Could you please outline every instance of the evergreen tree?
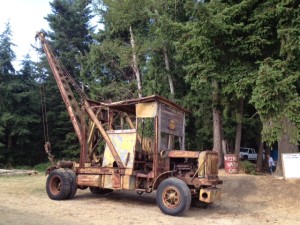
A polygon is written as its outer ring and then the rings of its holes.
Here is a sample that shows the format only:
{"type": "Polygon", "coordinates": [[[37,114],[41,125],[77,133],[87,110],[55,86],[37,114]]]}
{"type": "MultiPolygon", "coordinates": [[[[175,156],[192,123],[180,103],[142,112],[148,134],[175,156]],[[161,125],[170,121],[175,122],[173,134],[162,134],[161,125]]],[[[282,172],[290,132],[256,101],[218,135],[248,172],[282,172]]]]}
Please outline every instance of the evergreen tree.
{"type": "Polygon", "coordinates": [[[147,21],[147,15],[144,13],[146,1],[117,1],[106,0],[102,1],[95,1],[97,8],[96,12],[102,19],[104,27],[95,37],[98,42],[91,46],[91,53],[88,62],[89,69],[93,75],[94,80],[98,83],[98,87],[94,86],[93,96],[98,95],[97,99],[111,99],[116,100],[122,98],[132,98],[137,92],[140,97],[142,95],[141,86],[141,72],[140,66],[144,56],[142,45],[144,36],[139,32],[145,32],[142,30],[146,27],[147,21]],[[119,91],[116,90],[116,82],[118,85],[119,91]]]}
{"type": "MultiPolygon", "coordinates": [[[[0,38],[0,115],[1,119],[0,121],[3,121],[2,117],[6,114],[8,105],[10,104],[9,99],[10,95],[7,86],[8,82],[11,80],[11,76],[16,72],[12,64],[13,60],[15,59],[15,55],[12,49],[14,45],[11,41],[11,37],[12,35],[9,23],[5,23],[5,30],[1,33],[0,38]]],[[[7,148],[8,140],[7,133],[7,129],[4,123],[2,122],[0,124],[0,159],[4,157],[4,153],[7,148]]]]}
{"type": "Polygon", "coordinates": [[[180,36],[177,26],[182,23],[187,22],[189,18],[184,6],[187,1],[152,1],[152,6],[151,4],[147,10],[146,8],[150,20],[148,33],[146,37],[145,49],[148,49],[147,54],[145,77],[145,87],[149,95],[150,94],[156,93],[174,100],[176,101],[182,97],[187,89],[184,83],[183,69],[181,69],[182,63],[176,59],[176,52],[174,42],[176,42],[180,36]]]}
{"type": "Polygon", "coordinates": [[[0,119],[1,129],[1,144],[0,149],[2,157],[1,162],[7,166],[16,165],[31,165],[39,161],[40,151],[37,145],[40,127],[39,104],[35,104],[39,101],[39,93],[34,78],[34,74],[33,65],[28,55],[22,63],[23,67],[20,72],[14,75],[10,75],[8,80],[7,78],[3,83],[5,84],[1,88],[4,94],[2,99],[0,119]],[[33,141],[37,139],[37,143],[33,141]]]}
{"type": "Polygon", "coordinates": [[[228,2],[226,6],[218,16],[223,21],[226,34],[222,39],[225,48],[226,62],[227,60],[225,69],[228,75],[223,81],[223,88],[225,103],[225,109],[230,109],[234,112],[231,116],[232,123],[227,123],[227,118],[224,123],[228,126],[225,130],[225,135],[229,133],[228,125],[233,126],[236,124],[235,138],[230,138],[234,140],[235,154],[239,155],[240,144],[242,143],[247,146],[258,148],[259,136],[261,124],[257,117],[250,119],[255,112],[249,102],[256,77],[256,72],[258,69],[257,61],[264,59],[270,52],[270,50],[275,48],[277,44],[274,26],[276,23],[276,15],[273,1],[240,1],[236,2],[228,2]],[[257,138],[251,140],[251,133],[253,130],[257,138]],[[256,124],[254,129],[251,128],[252,124],[256,124]],[[246,111],[244,108],[251,109],[246,111]]]}
{"type": "Polygon", "coordinates": [[[48,37],[51,41],[52,48],[70,74],[74,75],[78,80],[80,73],[81,66],[80,63],[80,56],[84,56],[89,50],[89,45],[92,41],[91,35],[93,30],[89,23],[92,16],[90,8],[89,9],[90,0],[52,0],[54,1],[49,3],[52,9],[52,13],[47,15],[45,18],[47,20],[52,31],[47,33],[48,37]]]}
{"type": "Polygon", "coordinates": [[[14,61],[16,57],[14,52],[12,49],[13,46],[15,46],[12,42],[11,40],[12,34],[10,26],[10,23],[6,23],[5,26],[5,30],[1,33],[0,38],[0,47],[1,45],[0,52],[0,69],[1,81],[3,78],[2,76],[15,74],[15,70],[13,66],[13,61],[14,61]]]}
{"type": "Polygon", "coordinates": [[[184,67],[186,74],[185,80],[190,84],[195,96],[193,96],[194,101],[203,104],[211,104],[212,114],[206,112],[203,116],[208,115],[212,115],[213,124],[209,127],[213,127],[213,149],[218,152],[220,157],[219,166],[222,166],[223,157],[222,148],[222,120],[221,97],[221,83],[223,78],[227,75],[224,71],[224,59],[226,59],[222,41],[221,38],[225,33],[223,26],[219,18],[214,15],[218,13],[225,7],[223,5],[217,2],[205,3],[200,2],[196,3],[189,1],[185,6],[190,14],[189,13],[190,19],[182,28],[183,35],[178,45],[178,56],[181,61],[185,63],[184,67]]]}
{"type": "MultiPolygon", "coordinates": [[[[300,120],[299,111],[300,107],[299,86],[299,80],[300,76],[299,69],[300,57],[299,37],[300,33],[299,31],[300,25],[299,20],[300,10],[298,1],[290,1],[286,2],[278,1],[275,6],[277,19],[276,22],[277,39],[278,45],[270,53],[261,63],[258,72],[258,76],[252,98],[252,100],[260,116],[263,126],[262,132],[264,140],[271,144],[278,142],[279,154],[289,152],[299,152],[298,144],[300,139],[300,120]]],[[[278,165],[278,173],[282,174],[281,159],[279,156],[278,165]]]]}
{"type": "MultiPolygon", "coordinates": [[[[54,0],[50,4],[52,9],[52,13],[47,15],[46,20],[47,20],[52,31],[47,34],[54,52],[67,70],[79,83],[86,84],[89,77],[89,75],[83,68],[82,60],[89,51],[89,45],[92,41],[91,34],[93,30],[89,23],[89,22],[92,17],[89,0],[54,0]]],[[[48,124],[49,134],[50,140],[54,154],[59,157],[66,155],[70,157],[79,156],[79,148],[73,128],[65,106],[62,99],[51,71],[44,58],[42,62],[38,65],[38,69],[43,77],[42,85],[45,85],[45,90],[48,124]],[[48,72],[44,74],[43,69],[46,68],[48,72]]]]}

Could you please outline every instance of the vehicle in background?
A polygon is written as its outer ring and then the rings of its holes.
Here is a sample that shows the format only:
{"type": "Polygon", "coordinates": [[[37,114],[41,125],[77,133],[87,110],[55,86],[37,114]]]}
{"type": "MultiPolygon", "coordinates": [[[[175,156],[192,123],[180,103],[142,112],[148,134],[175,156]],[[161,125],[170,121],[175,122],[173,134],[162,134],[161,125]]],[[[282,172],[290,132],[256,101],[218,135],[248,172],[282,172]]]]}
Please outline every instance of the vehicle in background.
{"type": "Polygon", "coordinates": [[[253,161],[257,160],[258,155],[255,149],[251,148],[241,147],[240,150],[239,158],[243,160],[249,160],[253,161]]]}
{"type": "MultiPolygon", "coordinates": [[[[255,149],[251,148],[243,147],[240,148],[240,153],[239,158],[242,160],[256,161],[258,157],[258,154],[255,149]]],[[[264,149],[262,155],[264,161],[265,158],[265,151],[264,149]]]]}

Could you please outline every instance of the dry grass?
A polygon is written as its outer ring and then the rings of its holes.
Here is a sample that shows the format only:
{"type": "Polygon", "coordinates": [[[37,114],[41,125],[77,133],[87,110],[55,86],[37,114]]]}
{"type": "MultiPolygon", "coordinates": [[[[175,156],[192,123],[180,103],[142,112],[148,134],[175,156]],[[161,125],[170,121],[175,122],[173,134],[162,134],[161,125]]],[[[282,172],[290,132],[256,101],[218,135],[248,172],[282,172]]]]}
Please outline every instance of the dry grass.
{"type": "Polygon", "coordinates": [[[155,197],[155,193],[140,196],[133,192],[115,192],[107,196],[103,197],[91,194],[88,190],[79,190],[74,199],[63,201],[53,201],[48,198],[45,189],[46,176],[43,175],[0,177],[0,224],[29,225],[47,225],[51,224],[76,225],[83,224],[87,225],[100,224],[151,224],[170,224],[175,225],[190,224],[220,224],[224,225],[245,224],[278,224],[291,225],[300,224],[300,182],[296,181],[286,181],[277,179],[271,176],[255,176],[242,174],[230,175],[224,174],[221,170],[221,176],[224,181],[223,190],[222,201],[218,202],[206,209],[191,208],[183,217],[175,217],[167,216],[161,213],[156,204],[155,197]]]}

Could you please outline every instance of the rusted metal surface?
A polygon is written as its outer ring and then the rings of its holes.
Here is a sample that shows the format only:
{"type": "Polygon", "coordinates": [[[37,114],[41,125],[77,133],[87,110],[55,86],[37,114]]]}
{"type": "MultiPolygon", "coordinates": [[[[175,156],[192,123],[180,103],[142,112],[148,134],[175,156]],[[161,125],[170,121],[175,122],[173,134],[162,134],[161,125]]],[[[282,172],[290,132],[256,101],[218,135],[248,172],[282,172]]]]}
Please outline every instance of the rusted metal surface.
{"type": "Polygon", "coordinates": [[[139,118],[152,118],[156,116],[157,114],[157,103],[155,102],[152,102],[148,103],[140,103],[136,104],[136,117],[139,118]]]}
{"type": "Polygon", "coordinates": [[[86,134],[87,136],[86,130],[86,126],[85,117],[84,112],[85,114],[85,109],[83,106],[81,109],[82,112],[81,117],[81,132],[82,136],[81,143],[81,147],[80,162],[80,166],[83,167],[84,167],[84,163],[86,162],[87,158],[87,139],[86,134]]]}
{"type": "MultiPolygon", "coordinates": [[[[136,130],[129,130],[125,131],[121,130],[117,131],[115,129],[115,131],[108,133],[108,135],[113,145],[117,152],[121,162],[124,167],[129,168],[133,168],[134,160],[134,151],[136,143],[136,139],[137,135],[136,130]]],[[[109,148],[107,144],[106,146],[102,166],[105,167],[113,167],[114,161],[115,163],[115,158],[109,148]]]]}
{"type": "Polygon", "coordinates": [[[168,157],[173,158],[198,158],[199,154],[199,152],[193,151],[182,151],[172,150],[168,152],[168,157]]]}
{"type": "Polygon", "coordinates": [[[59,89],[71,120],[75,131],[80,143],[82,142],[82,130],[81,123],[80,119],[82,118],[82,114],[80,108],[72,91],[69,84],[68,79],[66,76],[66,72],[62,69],[62,65],[60,63],[56,58],[54,54],[46,40],[45,37],[44,33],[40,32],[36,33],[36,38],[39,38],[41,42],[48,61],[59,89]]]}
{"type": "Polygon", "coordinates": [[[67,161],[63,160],[59,162],[58,165],[59,168],[68,168],[73,169],[74,167],[74,162],[72,161],[67,161]]]}
{"type": "Polygon", "coordinates": [[[211,203],[213,202],[221,199],[221,189],[217,188],[202,188],[204,189],[200,189],[199,200],[207,203],[211,203]]]}
{"type": "Polygon", "coordinates": [[[78,186],[97,187],[101,186],[102,175],[87,175],[79,174],[77,177],[77,182],[78,186]]]}
{"type": "Polygon", "coordinates": [[[200,166],[198,172],[198,176],[201,177],[206,177],[206,179],[208,175],[213,176],[217,176],[218,174],[218,154],[217,152],[209,151],[204,151],[200,153],[198,161],[200,166]]]}
{"type": "Polygon", "coordinates": [[[127,111],[131,114],[136,114],[135,109],[135,105],[139,103],[156,102],[160,102],[165,104],[174,109],[185,112],[185,113],[189,113],[190,112],[186,109],[185,109],[171,101],[161,96],[157,95],[151,95],[153,96],[149,96],[135,99],[130,99],[122,101],[110,103],[101,103],[104,105],[113,109],[115,109],[121,111],[127,111]]]}
{"type": "Polygon", "coordinates": [[[183,121],[184,112],[169,108],[167,106],[163,105],[160,107],[162,107],[160,116],[161,122],[161,132],[167,133],[168,134],[172,134],[181,137],[183,136],[183,131],[184,123],[183,125],[184,119],[183,121]]]}
{"type": "Polygon", "coordinates": [[[170,186],[164,190],[162,194],[163,196],[163,204],[167,207],[173,209],[171,208],[175,208],[180,204],[180,200],[181,198],[179,190],[174,186],[170,186]]]}
{"type": "Polygon", "coordinates": [[[112,180],[113,186],[114,189],[118,189],[121,188],[121,178],[120,171],[118,170],[114,170],[113,177],[112,175],[113,182],[112,180]]]}
{"type": "Polygon", "coordinates": [[[239,173],[239,159],[238,155],[234,154],[228,154],[224,155],[225,172],[228,173],[232,174],[236,174],[239,173]]]}
{"type": "Polygon", "coordinates": [[[87,112],[90,117],[95,123],[97,127],[101,133],[102,137],[105,139],[106,143],[112,154],[115,160],[115,161],[119,168],[123,168],[124,166],[120,158],[118,153],[115,148],[105,130],[100,123],[92,109],[91,109],[89,104],[88,101],[84,101],[85,108],[87,112]]]}
{"type": "MultiPolygon", "coordinates": [[[[218,153],[210,151],[185,151],[185,115],[188,111],[169,100],[157,95],[115,102],[98,102],[88,99],[78,86],[73,78],[69,76],[62,65],[54,55],[42,32],[36,36],[40,39],[53,73],[81,146],[79,163],[59,164],[53,165],[48,171],[50,172],[60,167],[72,169],[77,176],[77,184],[80,188],[89,187],[95,187],[118,190],[135,190],[140,193],[145,192],[149,193],[157,189],[162,181],[171,177],[176,177],[185,182],[193,195],[199,194],[199,200],[209,203],[219,199],[221,195],[220,189],[216,188],[221,182],[218,176],[218,153]],[[77,101],[72,91],[75,88],[82,100],[77,101]],[[81,110],[78,102],[81,102],[81,110]],[[145,124],[149,126],[145,128],[145,124]]],[[[171,186],[164,191],[162,202],[170,209],[178,207],[181,198],[180,193],[175,186],[171,186]]],[[[50,151],[45,150],[49,155],[50,151]]]]}

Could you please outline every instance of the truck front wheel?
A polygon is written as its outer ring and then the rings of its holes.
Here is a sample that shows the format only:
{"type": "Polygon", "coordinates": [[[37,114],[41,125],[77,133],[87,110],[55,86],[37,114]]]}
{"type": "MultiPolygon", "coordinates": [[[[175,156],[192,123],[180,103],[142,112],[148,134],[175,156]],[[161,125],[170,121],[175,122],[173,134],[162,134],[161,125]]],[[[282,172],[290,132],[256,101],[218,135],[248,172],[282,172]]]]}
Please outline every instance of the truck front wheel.
{"type": "Polygon", "coordinates": [[[158,187],[156,195],[156,199],[158,206],[163,213],[174,216],[177,216],[182,214],[190,208],[191,202],[191,194],[190,190],[186,184],[181,180],[177,178],[169,178],[163,181],[162,181],[158,187]]]}

